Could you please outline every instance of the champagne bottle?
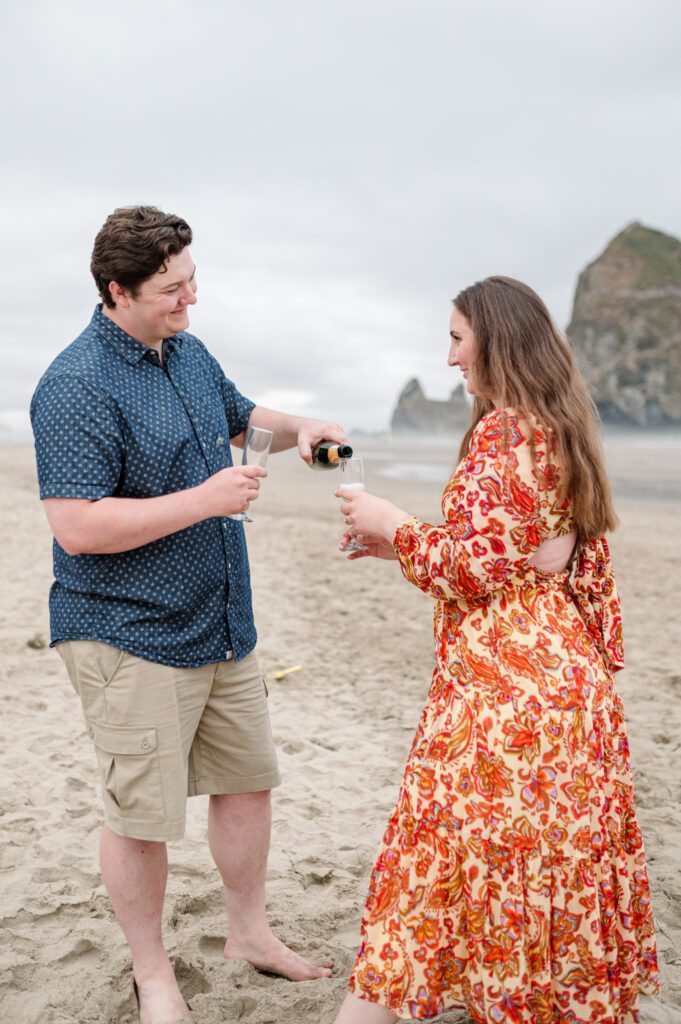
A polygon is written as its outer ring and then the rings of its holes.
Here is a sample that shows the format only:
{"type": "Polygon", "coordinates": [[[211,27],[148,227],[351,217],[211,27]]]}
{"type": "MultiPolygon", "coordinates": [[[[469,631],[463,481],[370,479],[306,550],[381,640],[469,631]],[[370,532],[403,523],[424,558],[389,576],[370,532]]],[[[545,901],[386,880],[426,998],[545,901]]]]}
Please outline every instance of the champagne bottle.
{"type": "Polygon", "coordinates": [[[312,461],[311,468],[315,470],[329,470],[337,468],[341,460],[351,458],[353,454],[353,450],[349,445],[341,444],[331,441],[324,441],[312,450],[312,461]]]}

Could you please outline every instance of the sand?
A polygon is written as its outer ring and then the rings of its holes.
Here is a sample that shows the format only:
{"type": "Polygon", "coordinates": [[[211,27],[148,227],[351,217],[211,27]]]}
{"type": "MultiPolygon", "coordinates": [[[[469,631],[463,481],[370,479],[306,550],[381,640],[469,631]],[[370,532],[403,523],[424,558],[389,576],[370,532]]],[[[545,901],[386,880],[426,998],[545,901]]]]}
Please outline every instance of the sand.
{"type": "MultiPolygon", "coordinates": [[[[220,885],[205,843],[206,800],[191,800],[186,838],[170,845],[170,876],[164,923],[167,945],[198,1024],[241,1021],[251,1024],[329,1024],[342,997],[357,941],[359,917],[377,844],[399,784],[402,766],[428,685],[432,666],[430,599],[404,582],[395,563],[348,562],[336,551],[340,521],[333,496],[334,474],[314,474],[288,453],[272,460],[270,475],[248,527],[261,658],[268,681],[272,719],[284,780],[275,792],[268,890],[270,916],[279,935],[304,955],[335,960],[334,979],[297,984],[259,974],[247,964],[222,960],[225,926],[220,885]],[[276,682],[274,672],[295,665],[302,668],[276,682]]],[[[0,691],[3,742],[0,759],[3,780],[0,921],[0,1023],[5,1024],[94,1024],[135,1021],[129,958],[98,875],[97,850],[100,805],[94,755],[60,658],[48,648],[47,592],[51,581],[51,537],[37,497],[32,451],[27,445],[0,448],[2,577],[0,691]]],[[[638,445],[625,438],[614,441],[608,453],[623,524],[612,540],[624,610],[627,668],[618,678],[628,717],[640,818],[645,835],[656,916],[663,988],[660,1000],[644,1002],[642,1024],[681,1022],[681,666],[678,653],[680,585],[681,444],[638,445]]],[[[422,517],[438,520],[439,493],[450,457],[446,450],[407,445],[402,456],[428,479],[405,482],[376,472],[395,472],[395,444],[374,441],[368,486],[422,517]]],[[[450,1024],[466,1024],[466,1013],[452,1011],[440,1019],[450,1024]]]]}

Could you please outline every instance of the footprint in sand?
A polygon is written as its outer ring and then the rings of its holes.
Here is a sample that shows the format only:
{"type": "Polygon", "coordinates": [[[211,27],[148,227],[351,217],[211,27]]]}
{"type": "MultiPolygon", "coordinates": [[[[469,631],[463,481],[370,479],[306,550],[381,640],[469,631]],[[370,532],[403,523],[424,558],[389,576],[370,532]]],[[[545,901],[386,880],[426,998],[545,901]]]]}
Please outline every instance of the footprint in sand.
{"type": "Polygon", "coordinates": [[[210,907],[209,900],[204,897],[195,897],[187,895],[176,899],[169,917],[169,924],[171,928],[176,928],[181,918],[188,915],[195,916],[209,912],[210,907]]]}
{"type": "Polygon", "coordinates": [[[204,935],[200,940],[198,946],[201,953],[211,958],[224,959],[225,937],[223,936],[204,935]]]}
{"type": "Polygon", "coordinates": [[[189,962],[181,956],[173,956],[171,960],[176,978],[184,997],[188,1001],[198,994],[204,994],[211,991],[212,987],[207,977],[203,964],[199,965],[189,962]]]}

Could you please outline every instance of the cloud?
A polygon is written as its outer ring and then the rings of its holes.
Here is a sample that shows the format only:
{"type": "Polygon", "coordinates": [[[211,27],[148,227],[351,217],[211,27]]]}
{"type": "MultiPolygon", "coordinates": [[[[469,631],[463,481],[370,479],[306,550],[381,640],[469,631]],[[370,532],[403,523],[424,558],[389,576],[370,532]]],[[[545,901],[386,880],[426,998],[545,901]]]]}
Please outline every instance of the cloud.
{"type": "Polygon", "coordinates": [[[386,426],[397,393],[407,378],[417,374],[433,397],[444,397],[456,381],[446,366],[448,301],[463,285],[493,272],[524,278],[545,297],[560,324],[568,322],[576,274],[633,218],[680,235],[681,70],[677,57],[681,7],[661,0],[575,1],[566,6],[530,0],[473,2],[385,0],[299,0],[295,5],[266,0],[203,0],[190,9],[175,0],[120,1],[114,9],[79,0],[8,5],[0,66],[4,97],[3,282],[8,285],[0,331],[5,372],[0,383],[0,409],[23,407],[47,362],[85,325],[96,297],[87,271],[93,237],[109,211],[119,204],[151,202],[184,215],[193,226],[201,295],[192,323],[246,393],[305,393],[318,411],[357,425],[386,426]]]}

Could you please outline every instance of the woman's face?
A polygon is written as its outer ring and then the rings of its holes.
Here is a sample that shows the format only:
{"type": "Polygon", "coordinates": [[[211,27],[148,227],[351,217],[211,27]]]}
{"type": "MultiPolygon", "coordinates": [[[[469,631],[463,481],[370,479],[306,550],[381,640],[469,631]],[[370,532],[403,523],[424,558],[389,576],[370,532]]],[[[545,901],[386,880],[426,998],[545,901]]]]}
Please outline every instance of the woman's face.
{"type": "Polygon", "coordinates": [[[454,306],[450,321],[450,334],[451,342],[448,360],[448,365],[459,367],[463,374],[467,390],[472,395],[479,395],[475,380],[475,367],[476,345],[475,338],[468,319],[454,306]]]}

